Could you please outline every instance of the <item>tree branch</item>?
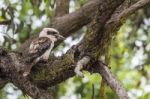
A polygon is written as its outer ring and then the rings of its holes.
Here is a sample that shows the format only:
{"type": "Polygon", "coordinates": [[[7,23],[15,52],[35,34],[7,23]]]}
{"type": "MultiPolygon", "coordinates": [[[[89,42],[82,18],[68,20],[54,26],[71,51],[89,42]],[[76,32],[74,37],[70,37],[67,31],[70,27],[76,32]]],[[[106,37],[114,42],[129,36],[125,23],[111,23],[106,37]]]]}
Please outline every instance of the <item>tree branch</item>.
{"type": "Polygon", "coordinates": [[[125,19],[139,9],[143,8],[144,7],[145,7],[150,4],[150,0],[139,0],[139,1],[131,6],[127,9],[122,12],[119,17],[119,19],[125,19]]]}
{"type": "Polygon", "coordinates": [[[25,65],[23,64],[24,63],[20,64],[20,55],[17,53],[12,52],[2,48],[0,48],[0,71],[1,71],[0,75],[1,79],[0,77],[0,82],[3,81],[2,85],[1,86],[3,86],[3,84],[7,84],[5,82],[11,82],[22,90],[23,90],[23,92],[31,96],[36,99],[55,99],[52,97],[52,93],[51,93],[46,90],[41,89],[34,84],[26,78],[25,78],[20,74],[18,73],[17,68],[15,68],[16,66],[25,65]],[[16,57],[18,58],[18,59],[14,61],[16,62],[13,61],[16,57]],[[3,80],[7,80],[4,82],[3,80]]]}
{"type": "Polygon", "coordinates": [[[8,83],[7,80],[4,80],[0,78],[0,89],[4,87],[6,83],[7,84],[8,83]]]}
{"type": "Polygon", "coordinates": [[[42,89],[38,87],[38,86],[22,76],[22,75],[16,73],[12,73],[15,75],[10,75],[12,76],[8,78],[12,78],[11,79],[10,83],[11,82],[16,86],[20,88],[23,92],[24,93],[30,95],[32,98],[37,99],[56,99],[53,97],[53,93],[47,90],[42,89]]]}
{"type": "Polygon", "coordinates": [[[109,66],[107,66],[101,62],[100,61],[95,64],[97,65],[93,67],[95,71],[101,75],[107,82],[111,88],[115,91],[119,99],[129,99],[128,95],[127,95],[126,91],[123,87],[122,85],[111,72],[108,67],[109,66]]]}
{"type": "Polygon", "coordinates": [[[105,30],[107,27],[107,31],[112,32],[110,31],[114,29],[111,28],[118,27],[120,26],[118,25],[122,25],[123,22],[132,14],[136,11],[139,10],[139,9],[144,7],[150,4],[150,0],[139,0],[139,1],[130,6],[131,7],[126,6],[127,4],[126,3],[128,2],[125,2],[117,9],[116,10],[113,14],[111,18],[109,19],[111,20],[108,20],[105,26],[105,30]]]}
{"type": "Polygon", "coordinates": [[[60,17],[64,15],[69,13],[69,4],[70,0],[56,0],[56,4],[55,15],[56,17],[60,17]]]}

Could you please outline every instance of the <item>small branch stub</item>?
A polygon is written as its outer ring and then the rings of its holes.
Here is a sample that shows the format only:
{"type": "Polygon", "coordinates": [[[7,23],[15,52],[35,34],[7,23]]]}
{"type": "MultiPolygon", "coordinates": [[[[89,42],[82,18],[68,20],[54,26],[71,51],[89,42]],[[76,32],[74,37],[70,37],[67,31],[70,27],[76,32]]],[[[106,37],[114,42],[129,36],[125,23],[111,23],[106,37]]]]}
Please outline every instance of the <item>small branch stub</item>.
{"type": "Polygon", "coordinates": [[[78,61],[76,66],[74,70],[75,73],[80,77],[84,77],[82,72],[81,71],[85,65],[87,65],[90,60],[90,57],[86,56],[85,56],[80,60],[78,61]]]}

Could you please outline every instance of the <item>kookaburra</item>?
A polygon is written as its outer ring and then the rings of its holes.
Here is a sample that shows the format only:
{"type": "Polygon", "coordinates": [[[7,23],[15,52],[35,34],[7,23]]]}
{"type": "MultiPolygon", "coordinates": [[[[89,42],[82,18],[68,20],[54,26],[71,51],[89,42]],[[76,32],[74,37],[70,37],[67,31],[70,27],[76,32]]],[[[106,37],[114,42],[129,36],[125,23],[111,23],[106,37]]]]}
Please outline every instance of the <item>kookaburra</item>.
{"type": "Polygon", "coordinates": [[[26,66],[24,71],[23,76],[27,76],[30,72],[31,68],[32,68],[33,64],[35,64],[42,60],[47,61],[51,52],[52,48],[53,50],[54,44],[57,40],[64,39],[64,37],[59,34],[59,31],[53,28],[44,28],[40,33],[38,38],[32,41],[29,48],[28,53],[29,60],[28,58],[27,61],[28,65],[26,66]]]}

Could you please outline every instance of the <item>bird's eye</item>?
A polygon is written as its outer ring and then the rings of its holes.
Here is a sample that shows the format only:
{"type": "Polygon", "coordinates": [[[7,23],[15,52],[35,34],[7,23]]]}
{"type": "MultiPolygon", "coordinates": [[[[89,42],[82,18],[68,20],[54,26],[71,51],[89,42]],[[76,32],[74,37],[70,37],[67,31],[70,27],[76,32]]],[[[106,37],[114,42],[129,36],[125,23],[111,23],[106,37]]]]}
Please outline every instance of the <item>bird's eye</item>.
{"type": "Polygon", "coordinates": [[[58,34],[56,32],[48,31],[47,32],[48,35],[53,35],[58,34]]]}
{"type": "Polygon", "coordinates": [[[51,34],[56,35],[54,34],[58,34],[55,32],[51,32],[51,34]]]}
{"type": "Polygon", "coordinates": [[[52,33],[49,31],[47,31],[47,34],[50,35],[52,33]]]}

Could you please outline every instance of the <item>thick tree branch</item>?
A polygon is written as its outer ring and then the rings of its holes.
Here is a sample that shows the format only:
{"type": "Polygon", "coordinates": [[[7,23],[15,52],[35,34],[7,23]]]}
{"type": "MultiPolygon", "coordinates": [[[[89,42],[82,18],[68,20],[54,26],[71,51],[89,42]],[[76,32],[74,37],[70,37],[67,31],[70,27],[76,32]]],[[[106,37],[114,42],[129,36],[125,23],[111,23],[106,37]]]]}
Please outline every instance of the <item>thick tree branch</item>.
{"type": "Polygon", "coordinates": [[[0,89],[4,87],[4,85],[8,83],[7,80],[4,80],[0,78],[0,89]]]}
{"type": "Polygon", "coordinates": [[[8,78],[12,78],[11,79],[10,83],[11,82],[16,86],[20,88],[21,88],[21,89],[24,93],[29,95],[35,99],[56,99],[53,97],[53,93],[47,90],[42,89],[37,86],[37,85],[32,82],[31,82],[27,79],[22,76],[22,75],[16,73],[12,73],[15,75],[10,75],[12,76],[8,78]]]}
{"type": "Polygon", "coordinates": [[[17,53],[12,52],[2,48],[0,48],[0,73],[1,71],[0,76],[0,82],[3,81],[2,85],[1,85],[2,87],[4,83],[5,85],[5,82],[11,82],[18,87],[24,91],[22,92],[24,92],[36,99],[54,99],[51,94],[53,93],[51,93],[46,90],[41,89],[39,88],[34,84],[26,78],[25,78],[17,72],[17,68],[14,67],[18,66],[23,65],[25,64],[20,64],[20,58],[19,60],[20,56],[19,58],[20,55],[17,53]],[[17,56],[18,59],[14,62],[14,58],[15,60],[17,56]],[[3,80],[7,80],[4,82],[3,80]]]}
{"type": "Polygon", "coordinates": [[[64,15],[69,13],[69,4],[70,0],[56,0],[56,4],[55,15],[56,17],[60,17],[64,15]]]}

